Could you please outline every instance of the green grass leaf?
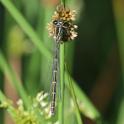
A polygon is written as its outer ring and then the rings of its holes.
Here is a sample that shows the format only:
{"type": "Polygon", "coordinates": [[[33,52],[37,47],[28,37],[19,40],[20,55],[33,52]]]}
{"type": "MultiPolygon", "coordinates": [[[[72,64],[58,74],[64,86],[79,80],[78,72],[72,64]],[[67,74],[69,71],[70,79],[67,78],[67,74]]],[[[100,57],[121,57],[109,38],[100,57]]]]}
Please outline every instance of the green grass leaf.
{"type": "Polygon", "coordinates": [[[64,44],[61,44],[60,47],[60,82],[61,92],[60,90],[61,94],[61,99],[59,105],[59,118],[60,124],[63,124],[64,122],[64,72],[65,74],[64,65],[64,50],[65,52],[64,47],[65,47],[64,44]]]}

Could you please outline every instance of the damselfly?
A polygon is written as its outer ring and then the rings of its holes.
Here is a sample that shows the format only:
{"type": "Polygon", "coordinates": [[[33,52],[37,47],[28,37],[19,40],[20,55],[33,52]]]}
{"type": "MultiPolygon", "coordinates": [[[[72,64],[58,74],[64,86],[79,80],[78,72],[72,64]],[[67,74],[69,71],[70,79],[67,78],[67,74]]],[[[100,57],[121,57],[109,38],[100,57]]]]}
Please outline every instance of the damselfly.
{"type": "Polygon", "coordinates": [[[73,22],[75,19],[75,11],[71,11],[63,6],[64,5],[59,5],[54,13],[53,17],[52,18],[52,22],[49,23],[48,26],[49,35],[53,37],[55,42],[55,47],[53,61],[52,75],[51,92],[51,104],[50,111],[51,115],[54,115],[55,113],[56,96],[56,86],[58,82],[59,84],[59,73],[60,75],[59,68],[59,54],[60,44],[61,44],[70,40],[74,40],[77,36],[77,32],[75,32],[75,28],[76,30],[77,26],[73,24],[73,22]]]}

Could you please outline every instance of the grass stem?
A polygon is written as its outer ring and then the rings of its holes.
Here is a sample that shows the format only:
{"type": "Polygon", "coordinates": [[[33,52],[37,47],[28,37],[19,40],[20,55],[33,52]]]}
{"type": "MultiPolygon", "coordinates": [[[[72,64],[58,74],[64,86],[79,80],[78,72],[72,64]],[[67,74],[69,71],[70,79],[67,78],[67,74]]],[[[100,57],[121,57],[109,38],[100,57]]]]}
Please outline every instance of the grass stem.
{"type": "Polygon", "coordinates": [[[61,0],[61,5],[62,3],[65,7],[65,0],[61,0]]]}
{"type": "Polygon", "coordinates": [[[61,94],[61,99],[59,105],[59,118],[60,124],[64,124],[64,75],[65,71],[64,66],[64,53],[65,49],[64,51],[65,47],[64,49],[65,45],[63,44],[61,44],[60,47],[60,80],[61,94]]]}

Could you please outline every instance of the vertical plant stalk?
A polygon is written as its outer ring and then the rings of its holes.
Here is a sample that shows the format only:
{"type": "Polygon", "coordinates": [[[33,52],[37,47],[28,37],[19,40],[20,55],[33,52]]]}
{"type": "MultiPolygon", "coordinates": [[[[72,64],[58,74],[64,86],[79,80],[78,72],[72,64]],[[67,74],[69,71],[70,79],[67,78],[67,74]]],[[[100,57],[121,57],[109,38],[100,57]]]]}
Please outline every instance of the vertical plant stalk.
{"type": "Polygon", "coordinates": [[[65,0],[61,0],[61,5],[62,3],[65,7],[65,0]]]}
{"type": "Polygon", "coordinates": [[[59,118],[60,124],[64,124],[64,71],[65,73],[64,64],[64,58],[65,46],[66,45],[62,44],[60,46],[60,80],[61,94],[61,99],[59,103],[59,118]]]}
{"type": "MultiPolygon", "coordinates": [[[[118,47],[120,56],[121,66],[122,75],[123,87],[124,85],[124,1],[122,0],[113,0],[113,8],[115,19],[116,28],[117,32],[118,40],[118,47]]],[[[122,99],[119,107],[117,120],[117,124],[122,124],[124,121],[124,117],[123,119],[124,113],[124,96],[123,99],[122,99]]]]}
{"type": "MultiPolygon", "coordinates": [[[[64,44],[60,44],[60,82],[61,92],[60,90],[61,94],[61,99],[59,105],[59,114],[58,112],[59,116],[59,120],[60,124],[64,124],[64,76],[65,78],[64,73],[65,69],[64,68],[64,59],[65,49],[65,45],[64,44]]],[[[65,7],[65,0],[61,0],[61,5],[62,3],[65,7]]]]}
{"type": "Polygon", "coordinates": [[[118,39],[119,50],[120,54],[121,64],[122,68],[122,72],[123,82],[124,80],[124,12],[123,14],[124,10],[124,6],[123,1],[119,0],[113,0],[113,7],[115,19],[116,26],[118,39]]]}

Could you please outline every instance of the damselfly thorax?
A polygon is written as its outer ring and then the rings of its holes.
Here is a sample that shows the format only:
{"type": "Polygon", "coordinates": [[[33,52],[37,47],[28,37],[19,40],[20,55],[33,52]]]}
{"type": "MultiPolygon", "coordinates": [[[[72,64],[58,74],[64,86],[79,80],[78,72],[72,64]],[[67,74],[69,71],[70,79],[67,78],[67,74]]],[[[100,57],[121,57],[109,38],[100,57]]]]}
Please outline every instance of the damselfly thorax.
{"type": "Polygon", "coordinates": [[[62,43],[68,41],[69,39],[70,34],[69,29],[71,25],[70,25],[68,21],[60,20],[54,20],[53,23],[55,25],[54,32],[54,38],[57,42],[58,43],[62,43]]]}

